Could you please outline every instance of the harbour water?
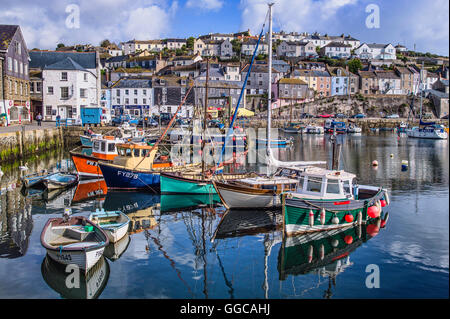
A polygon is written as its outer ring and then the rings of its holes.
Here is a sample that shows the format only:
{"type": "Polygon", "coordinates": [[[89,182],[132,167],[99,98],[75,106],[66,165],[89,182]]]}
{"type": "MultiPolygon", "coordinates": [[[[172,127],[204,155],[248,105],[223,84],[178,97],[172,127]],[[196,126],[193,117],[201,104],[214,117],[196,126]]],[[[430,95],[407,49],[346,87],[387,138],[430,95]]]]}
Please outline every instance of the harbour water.
{"type": "MultiPolygon", "coordinates": [[[[17,167],[6,170],[1,182],[0,233],[0,298],[278,298],[449,298],[449,148],[447,140],[430,140],[412,139],[387,132],[374,134],[339,136],[343,143],[341,163],[342,168],[357,175],[359,183],[387,187],[390,192],[389,218],[384,228],[377,230],[369,226],[326,235],[283,239],[280,213],[260,211],[225,212],[225,208],[206,205],[199,208],[191,208],[205,199],[143,193],[108,192],[102,180],[82,184],[61,193],[45,194],[22,194],[19,179],[21,172],[17,167]],[[48,218],[60,216],[65,207],[71,207],[73,215],[88,215],[90,211],[102,207],[106,210],[120,210],[131,216],[133,223],[129,235],[115,245],[107,248],[105,255],[91,273],[81,278],[80,288],[67,288],[65,269],[46,259],[46,253],[40,242],[41,231],[48,218]],[[374,268],[379,270],[379,285],[372,288],[366,283],[374,268]],[[409,160],[408,170],[402,170],[402,160],[409,160]],[[376,159],[379,164],[376,169],[370,165],[376,159]]],[[[293,148],[278,149],[279,160],[330,160],[330,144],[327,136],[296,135],[293,148]]],[[[53,154],[50,158],[38,159],[36,164],[29,164],[30,170],[40,165],[47,168],[57,166],[70,169],[69,154],[53,154]]],[[[233,167],[237,171],[263,168],[243,163],[233,167]]]]}

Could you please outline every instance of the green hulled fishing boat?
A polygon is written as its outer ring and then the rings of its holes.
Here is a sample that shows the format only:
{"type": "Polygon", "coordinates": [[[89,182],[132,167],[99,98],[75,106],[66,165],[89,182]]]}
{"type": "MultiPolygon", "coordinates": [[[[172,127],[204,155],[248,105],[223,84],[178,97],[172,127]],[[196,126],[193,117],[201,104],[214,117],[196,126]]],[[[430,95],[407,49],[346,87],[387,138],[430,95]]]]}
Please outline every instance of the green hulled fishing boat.
{"type": "Polygon", "coordinates": [[[296,191],[283,193],[282,197],[284,229],[286,235],[290,236],[303,233],[349,227],[359,224],[363,224],[380,216],[383,207],[390,204],[387,189],[363,185],[354,184],[355,175],[341,170],[329,170],[312,166],[300,169],[300,178],[296,191]]]}

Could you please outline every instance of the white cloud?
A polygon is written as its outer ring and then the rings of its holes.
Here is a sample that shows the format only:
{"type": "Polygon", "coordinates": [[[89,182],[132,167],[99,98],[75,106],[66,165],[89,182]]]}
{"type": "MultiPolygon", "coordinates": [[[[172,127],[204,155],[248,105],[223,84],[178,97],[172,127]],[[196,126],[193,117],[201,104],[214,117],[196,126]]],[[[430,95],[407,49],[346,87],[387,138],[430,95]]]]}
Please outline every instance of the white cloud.
{"type": "Polygon", "coordinates": [[[16,24],[20,25],[29,49],[35,48],[46,49],[55,49],[56,45],[61,42],[67,45],[86,43],[97,45],[105,38],[115,42],[126,41],[134,38],[143,40],[159,38],[169,34],[178,5],[177,1],[149,0],[138,0],[132,3],[127,0],[78,0],[80,11],[80,29],[70,29],[66,27],[65,21],[68,15],[65,11],[68,1],[52,0],[46,1],[45,5],[30,0],[24,0],[19,2],[11,0],[3,0],[0,4],[0,22],[7,24],[16,24]]]}
{"type": "Polygon", "coordinates": [[[217,10],[221,9],[223,5],[223,1],[219,0],[188,0],[186,4],[186,7],[191,8],[198,8],[206,10],[217,10]]]}

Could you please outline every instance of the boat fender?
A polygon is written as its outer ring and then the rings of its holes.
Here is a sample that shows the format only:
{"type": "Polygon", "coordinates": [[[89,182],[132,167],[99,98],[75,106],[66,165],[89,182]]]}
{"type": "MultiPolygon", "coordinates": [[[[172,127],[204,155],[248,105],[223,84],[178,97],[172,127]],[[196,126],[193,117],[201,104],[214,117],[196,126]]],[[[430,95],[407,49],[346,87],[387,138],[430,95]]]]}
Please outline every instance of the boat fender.
{"type": "Polygon", "coordinates": [[[324,258],[325,253],[325,249],[323,244],[321,244],[320,249],[320,259],[323,260],[324,258]]]}
{"type": "Polygon", "coordinates": [[[390,201],[389,197],[388,192],[386,189],[384,192],[384,196],[386,203],[387,207],[389,205],[390,201]]]}
{"type": "Polygon", "coordinates": [[[345,217],[345,221],[349,223],[353,222],[354,218],[353,215],[349,214],[346,214],[345,217]]]}
{"type": "Polygon", "coordinates": [[[333,239],[335,240],[332,240],[331,244],[333,248],[337,248],[339,244],[339,241],[337,239],[333,239]]]}
{"type": "Polygon", "coordinates": [[[310,210],[309,213],[309,226],[312,227],[314,226],[314,214],[312,210],[310,210]]]}
{"type": "Polygon", "coordinates": [[[335,224],[339,224],[339,218],[335,215],[337,214],[335,214],[332,220],[332,223],[335,224]]]}
{"type": "Polygon", "coordinates": [[[309,246],[308,255],[308,263],[311,263],[313,258],[313,246],[311,245],[309,246]]]}
{"type": "Polygon", "coordinates": [[[380,200],[377,200],[375,204],[377,207],[379,211],[379,215],[381,215],[382,208],[380,200]]]}
{"type": "Polygon", "coordinates": [[[320,214],[320,221],[321,225],[324,225],[325,221],[325,210],[326,209],[322,208],[320,214]]]}
{"type": "Polygon", "coordinates": [[[360,211],[357,216],[357,222],[360,226],[362,223],[362,212],[360,211]]]}

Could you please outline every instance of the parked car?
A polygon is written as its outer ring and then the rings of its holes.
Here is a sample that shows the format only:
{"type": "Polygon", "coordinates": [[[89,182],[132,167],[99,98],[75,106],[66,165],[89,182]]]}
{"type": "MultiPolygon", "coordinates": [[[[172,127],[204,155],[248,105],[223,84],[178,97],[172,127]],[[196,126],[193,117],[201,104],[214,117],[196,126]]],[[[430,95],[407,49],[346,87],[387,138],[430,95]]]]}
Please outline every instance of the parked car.
{"type": "Polygon", "coordinates": [[[304,119],[305,118],[314,118],[314,115],[307,113],[302,113],[300,116],[300,118],[304,119]]]}
{"type": "Polygon", "coordinates": [[[159,123],[156,120],[149,116],[145,116],[145,117],[140,118],[138,123],[137,126],[142,127],[145,122],[145,127],[158,127],[159,123]]]}
{"type": "Polygon", "coordinates": [[[333,116],[330,114],[328,114],[324,113],[326,114],[320,114],[316,116],[319,118],[330,118],[333,116]]]}
{"type": "Polygon", "coordinates": [[[344,114],[342,113],[338,113],[334,115],[334,118],[346,118],[348,117],[344,114]]]}
{"type": "Polygon", "coordinates": [[[361,113],[360,113],[353,115],[352,118],[366,118],[366,115],[361,113]]]}
{"type": "Polygon", "coordinates": [[[211,120],[210,122],[209,120],[208,127],[217,128],[221,129],[224,128],[224,124],[218,120],[211,120]]]}
{"type": "Polygon", "coordinates": [[[399,115],[397,114],[393,114],[385,116],[385,118],[390,119],[399,118],[399,115]]]}
{"type": "Polygon", "coordinates": [[[446,116],[445,114],[442,118],[441,116],[441,119],[449,119],[449,114],[448,114],[446,116]]]}

